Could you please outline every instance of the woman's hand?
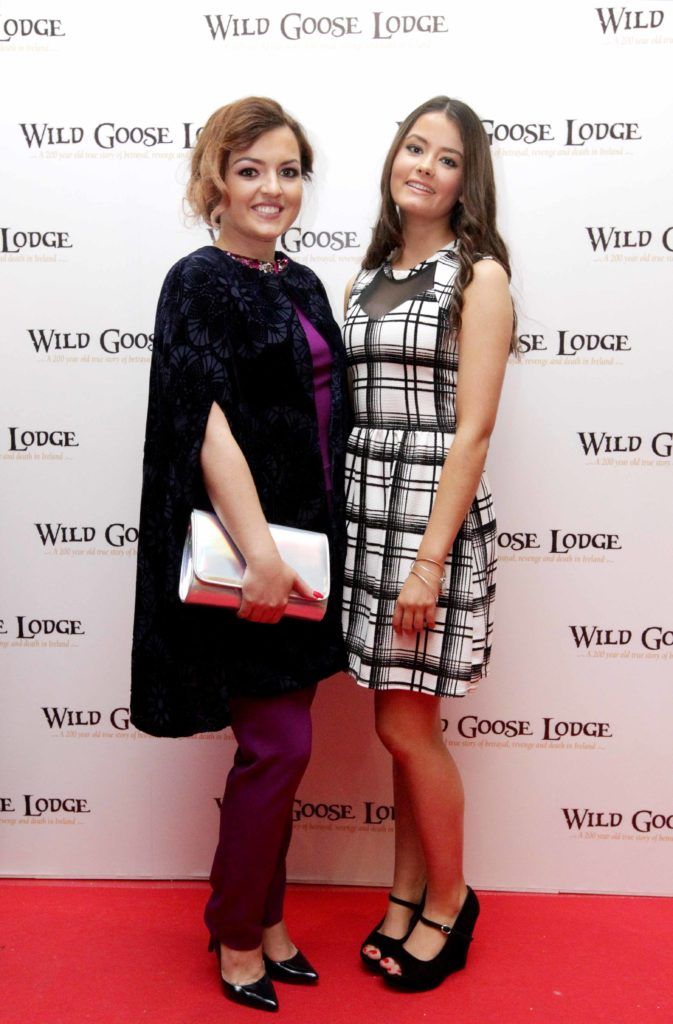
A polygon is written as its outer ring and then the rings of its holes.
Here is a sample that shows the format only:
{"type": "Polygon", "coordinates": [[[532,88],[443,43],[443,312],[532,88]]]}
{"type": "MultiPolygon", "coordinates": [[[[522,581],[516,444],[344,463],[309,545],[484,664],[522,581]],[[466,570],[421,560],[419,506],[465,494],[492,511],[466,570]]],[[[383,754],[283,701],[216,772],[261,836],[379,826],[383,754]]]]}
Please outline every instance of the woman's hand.
{"type": "Polygon", "coordinates": [[[250,621],[270,624],[277,623],[284,614],[290,595],[293,591],[306,598],[318,600],[323,596],[314,590],[296,573],[294,569],[277,556],[247,565],[242,582],[242,600],[237,616],[250,621]]]}
{"type": "Polygon", "coordinates": [[[232,434],[228,423],[220,407],[212,403],[200,456],[205,486],[215,511],[230,534],[247,563],[242,583],[242,599],[237,616],[254,622],[275,623],[282,617],[292,590],[308,599],[320,600],[323,595],[316,592],[288,565],[281,559],[268,527],[247,461],[232,434]]]}
{"type": "Polygon", "coordinates": [[[426,628],[431,629],[435,628],[436,607],[441,585],[441,580],[415,564],[404,584],[397,600],[393,617],[393,628],[397,634],[411,635],[426,628]],[[416,575],[416,571],[423,574],[423,579],[416,575]]]}

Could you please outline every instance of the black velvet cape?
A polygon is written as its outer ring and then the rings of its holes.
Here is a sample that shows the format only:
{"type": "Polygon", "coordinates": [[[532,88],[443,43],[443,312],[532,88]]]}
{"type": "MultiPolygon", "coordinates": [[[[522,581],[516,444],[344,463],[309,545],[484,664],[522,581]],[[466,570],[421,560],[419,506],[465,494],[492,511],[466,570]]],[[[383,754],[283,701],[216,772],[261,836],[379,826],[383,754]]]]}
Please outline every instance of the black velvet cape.
{"type": "Polygon", "coordinates": [[[132,661],[131,721],[141,730],[156,736],[184,736],[221,729],[229,723],[228,696],[243,695],[261,698],[306,687],[346,667],[341,628],[341,585],[345,552],[343,482],[346,439],[350,425],[342,341],[323,286],[312,271],[292,261],[280,274],[267,274],[239,263],[214,246],[205,246],[182,259],[169,271],[160,295],[154,336],[144,457],[132,661]],[[199,457],[207,420],[213,401],[221,407],[249,465],[267,522],[326,532],[330,538],[332,583],[327,614],[321,623],[287,619],[273,625],[248,622],[223,609],[181,604],[177,594],[182,549],[192,507],[213,511],[202,480],[199,457]],[[292,304],[298,306],[329,345],[332,353],[330,444],[334,492],[332,508],[328,508],[319,442],[310,349],[292,304]]]}

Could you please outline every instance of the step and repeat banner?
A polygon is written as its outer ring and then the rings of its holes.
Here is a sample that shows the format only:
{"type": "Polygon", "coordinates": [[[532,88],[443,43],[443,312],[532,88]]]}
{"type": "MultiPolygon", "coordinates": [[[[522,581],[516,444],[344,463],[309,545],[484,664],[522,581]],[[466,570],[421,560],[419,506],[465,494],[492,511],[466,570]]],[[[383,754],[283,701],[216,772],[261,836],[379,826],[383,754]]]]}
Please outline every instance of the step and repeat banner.
{"type": "MultiPolygon", "coordinates": [[[[217,833],[218,805],[235,746],[229,731],[182,740],[151,739],[128,726],[129,662],[142,449],[154,313],[162,279],[175,260],[210,241],[206,228],[189,222],[182,204],[188,161],[200,128],[215,107],[250,93],[273,96],[304,124],[317,150],[316,170],[299,222],[282,237],[284,250],[319,273],[339,317],[344,286],[360,264],[374,219],[381,163],[399,120],[424,99],[443,92],[475,107],[489,135],[498,183],[500,227],[511,247],[522,356],[511,361],[488,465],[498,511],[499,566],[493,670],[474,695],[443,703],[446,744],[462,766],[467,794],[467,869],[473,886],[503,889],[671,894],[673,661],[671,508],[673,495],[673,347],[671,343],[673,236],[670,63],[673,56],[673,4],[666,0],[629,7],[580,2],[392,2],[368,7],[340,2],[194,4],[119,1],[109,13],[82,1],[7,0],[0,9],[3,181],[0,203],[2,502],[0,868],[8,876],[166,878],[207,876],[217,833]]],[[[388,760],[374,735],[371,694],[341,676],[322,685],[315,709],[315,754],[297,798],[291,875],[296,880],[384,885],[391,881],[393,814],[388,760]]]]}

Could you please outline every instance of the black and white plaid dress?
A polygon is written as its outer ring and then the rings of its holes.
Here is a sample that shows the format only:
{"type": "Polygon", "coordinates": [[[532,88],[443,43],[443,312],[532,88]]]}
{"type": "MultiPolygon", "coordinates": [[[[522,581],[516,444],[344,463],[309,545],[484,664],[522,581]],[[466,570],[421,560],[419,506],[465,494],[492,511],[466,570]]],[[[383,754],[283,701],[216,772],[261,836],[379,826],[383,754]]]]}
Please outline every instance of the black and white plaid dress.
{"type": "Polygon", "coordinates": [[[410,271],[394,271],[388,263],[377,269],[360,271],[351,291],[343,333],[352,377],[355,425],[348,442],[346,468],[346,504],[348,543],[344,592],[344,627],[350,670],[359,685],[376,689],[402,689],[439,696],[464,696],[487,671],[490,656],[496,560],[495,549],[496,525],[487,477],[482,475],[475,498],[446,561],[446,586],[438,602],[436,628],[404,637],[391,629],[396,600],[414,560],[427,525],[444,460],[453,441],[456,427],[455,398],[459,351],[446,325],[458,263],[453,243],[410,271]]]}

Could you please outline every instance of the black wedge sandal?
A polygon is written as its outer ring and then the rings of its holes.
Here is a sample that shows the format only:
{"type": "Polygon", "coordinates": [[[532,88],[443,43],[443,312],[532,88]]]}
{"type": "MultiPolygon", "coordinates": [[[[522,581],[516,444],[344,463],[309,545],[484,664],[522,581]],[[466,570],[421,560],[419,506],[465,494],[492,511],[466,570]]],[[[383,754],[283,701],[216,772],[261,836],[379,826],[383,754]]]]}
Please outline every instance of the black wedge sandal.
{"type": "Polygon", "coordinates": [[[420,960],[411,954],[400,945],[392,955],[400,968],[401,974],[384,973],[385,981],[392,987],[412,991],[425,991],[436,987],[452,973],[464,968],[474,928],[479,912],[479,903],[473,890],[468,886],[465,901],[453,925],[440,924],[427,918],[420,913],[417,919],[427,926],[439,930],[447,937],[444,946],[434,958],[428,961],[420,960]]]}
{"type": "Polygon", "coordinates": [[[402,906],[412,911],[412,916],[406,933],[398,939],[387,936],[379,931],[385,919],[381,920],[374,930],[372,930],[362,944],[360,950],[360,956],[363,964],[368,971],[375,973],[385,972],[381,965],[381,961],[387,957],[396,957],[403,943],[407,939],[417,922],[424,906],[425,898],[425,889],[420,902],[416,903],[399,898],[390,893],[388,897],[389,901],[397,905],[402,906]],[[379,949],[380,956],[377,960],[369,956],[364,952],[364,947],[371,945],[379,949]]]}

